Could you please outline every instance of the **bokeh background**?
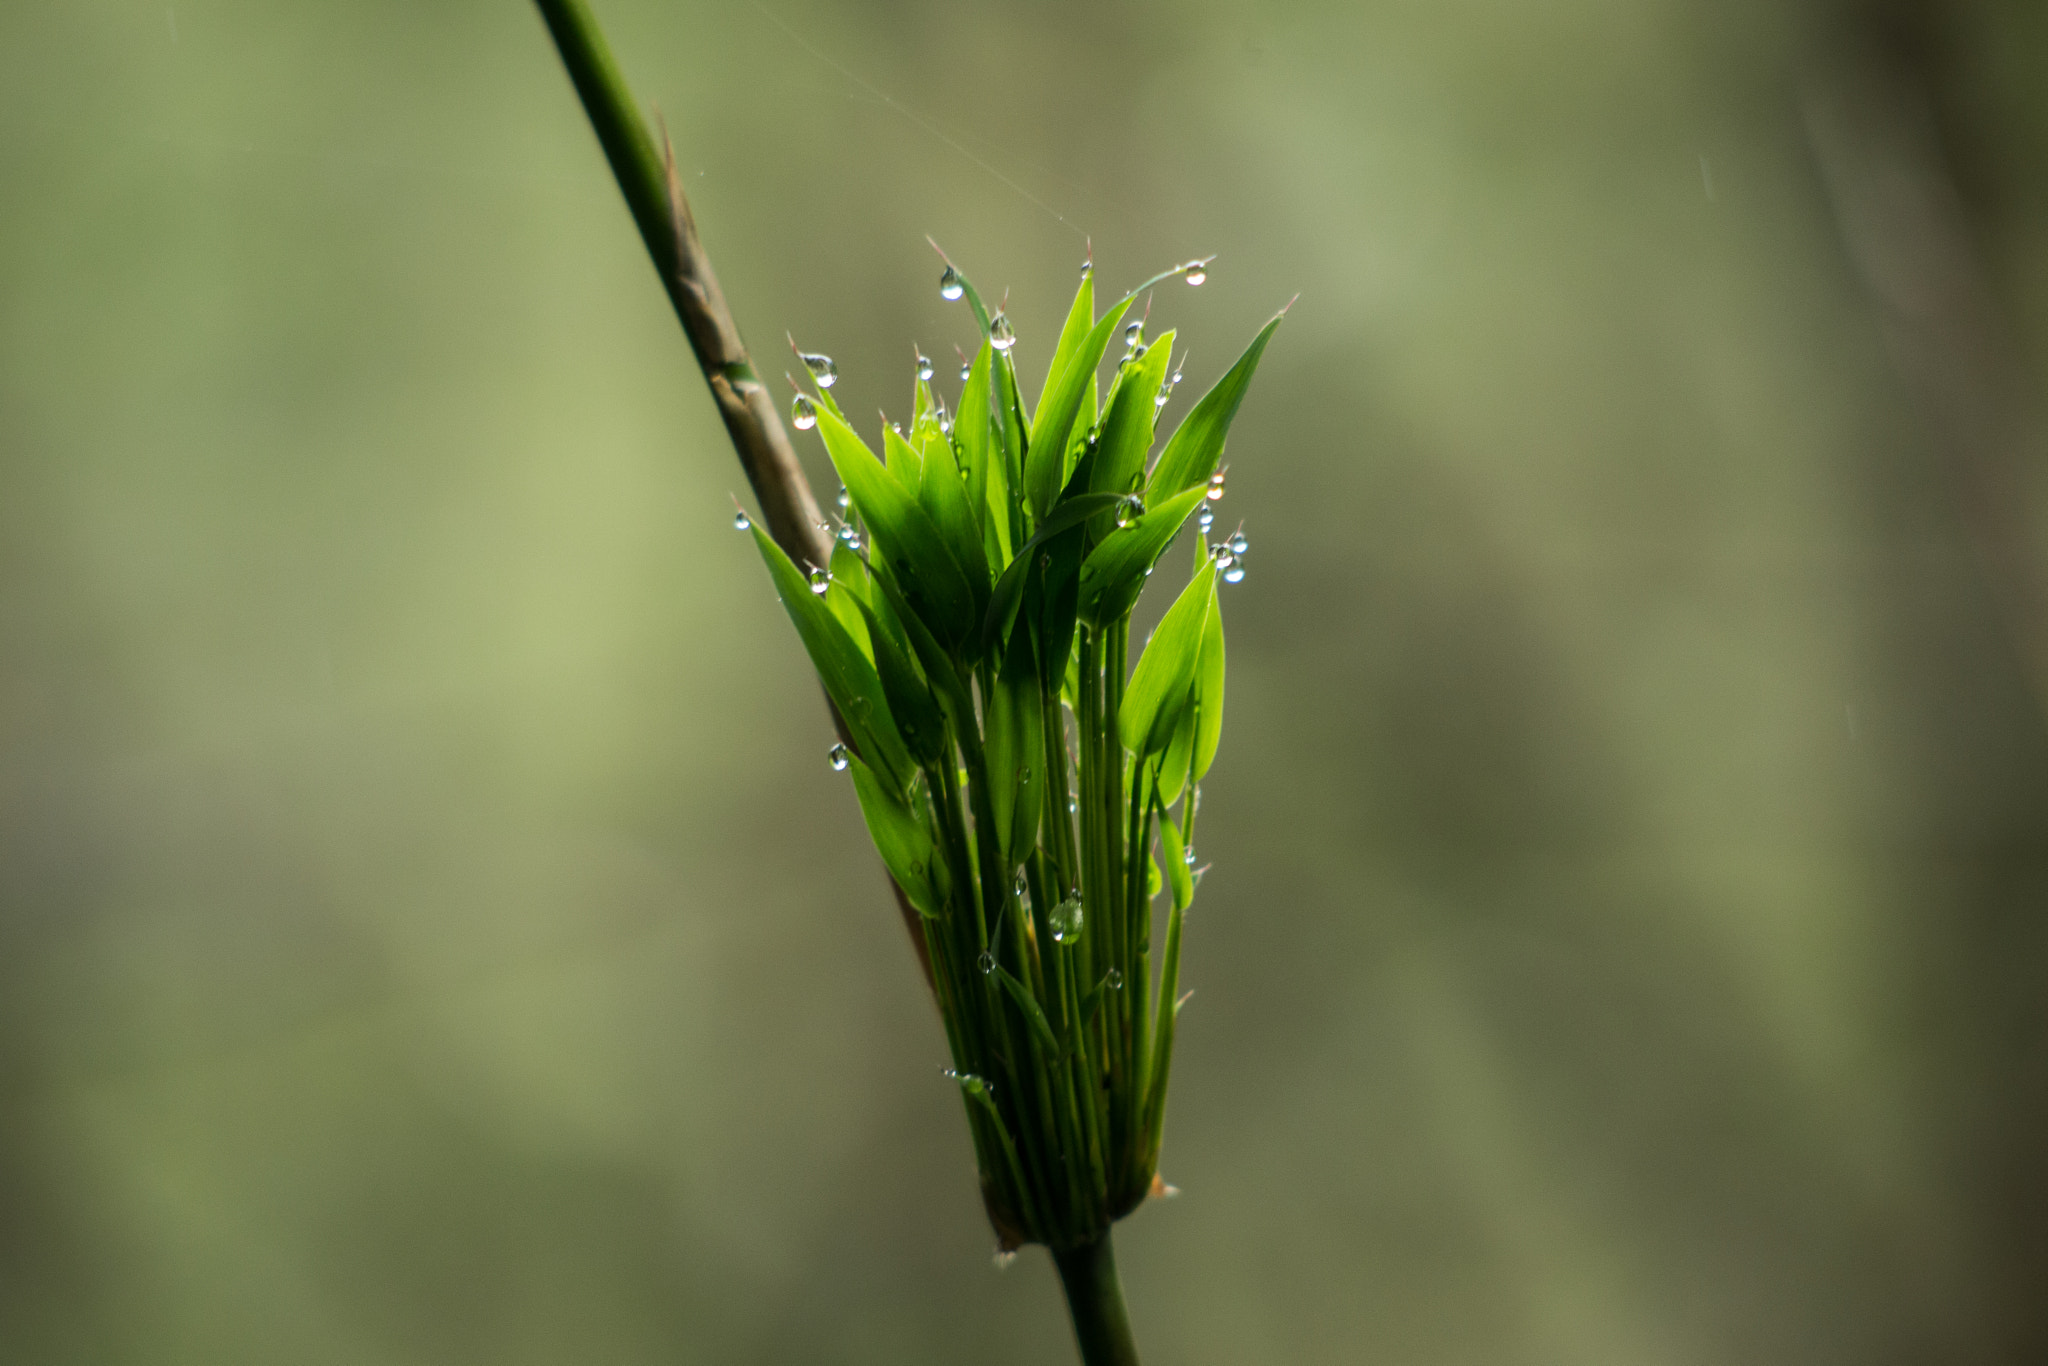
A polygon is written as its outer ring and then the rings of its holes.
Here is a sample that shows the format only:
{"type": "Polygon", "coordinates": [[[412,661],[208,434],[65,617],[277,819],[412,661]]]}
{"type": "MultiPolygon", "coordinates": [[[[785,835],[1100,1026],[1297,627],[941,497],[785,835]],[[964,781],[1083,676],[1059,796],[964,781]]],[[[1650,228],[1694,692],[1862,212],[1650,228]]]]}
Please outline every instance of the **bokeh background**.
{"type": "MultiPolygon", "coordinates": [[[[1011,307],[1035,376],[1091,236],[1104,286],[1216,251],[1210,282],[1157,296],[1205,388],[1275,307],[1301,292],[1233,433],[1225,524],[1245,524],[1251,574],[1228,595],[1232,710],[1208,794],[1166,1174],[1187,1193],[1121,1227],[1121,1263],[1148,1361],[1190,1363],[2012,1363],[2048,1360],[2048,777],[2038,411],[2048,309],[2048,18],[2023,0],[1466,0],[1182,5],[598,1],[631,80],[665,112],[705,240],[764,369],[781,370],[783,331],[838,357],[851,411],[906,405],[911,341],[947,358],[972,323],[938,298],[928,231],[1011,307]]],[[[1044,1363],[1073,1353],[1043,1253],[995,1272],[938,1027],[863,834],[799,648],[730,512],[740,473],[537,16],[522,0],[19,0],[0,8],[0,1360],[27,1363],[1044,1363]]]]}

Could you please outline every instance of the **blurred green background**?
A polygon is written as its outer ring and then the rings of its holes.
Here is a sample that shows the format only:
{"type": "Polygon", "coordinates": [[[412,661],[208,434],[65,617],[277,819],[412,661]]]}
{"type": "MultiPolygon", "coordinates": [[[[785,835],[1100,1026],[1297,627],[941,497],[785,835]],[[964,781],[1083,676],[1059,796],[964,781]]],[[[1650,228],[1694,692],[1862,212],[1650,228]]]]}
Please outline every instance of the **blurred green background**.
{"type": "MultiPolygon", "coordinates": [[[[1165,1174],[1187,1192],[1119,1230],[1126,1286],[1152,1362],[1981,1363],[2048,1360],[2048,735],[2040,696],[2037,385],[2048,313],[2048,20],[2035,5],[1635,0],[729,6],[598,0],[630,78],[666,114],[706,243],[765,370],[780,371],[784,330],[838,358],[850,411],[906,405],[911,341],[947,358],[972,323],[938,298],[928,231],[1013,310],[1034,384],[1090,234],[1105,287],[1217,251],[1210,283],[1157,297],[1205,388],[1276,306],[1302,291],[1234,431],[1224,524],[1245,523],[1250,577],[1230,592],[1231,716],[1208,796],[1165,1174]]],[[[742,477],[536,14],[523,0],[19,0],[0,9],[0,1359],[29,1363],[1044,1363],[1073,1353],[1043,1253],[996,1273],[944,1051],[793,635],[730,511],[742,477]]]]}

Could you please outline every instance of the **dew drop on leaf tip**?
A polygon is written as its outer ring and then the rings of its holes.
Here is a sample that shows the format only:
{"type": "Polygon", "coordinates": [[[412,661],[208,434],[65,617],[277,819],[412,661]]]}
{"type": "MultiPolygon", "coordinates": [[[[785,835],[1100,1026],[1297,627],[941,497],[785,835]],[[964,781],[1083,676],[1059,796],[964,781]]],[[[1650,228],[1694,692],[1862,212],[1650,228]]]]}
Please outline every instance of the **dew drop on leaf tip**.
{"type": "Polygon", "coordinates": [[[842,743],[835,743],[828,751],[828,762],[833,771],[840,772],[846,771],[850,765],[850,754],[846,746],[842,743]]]}
{"type": "Polygon", "coordinates": [[[977,964],[980,972],[986,976],[992,974],[995,966],[995,960],[989,951],[984,950],[978,955],[977,964]]]}
{"type": "Polygon", "coordinates": [[[1007,352],[1014,346],[1016,338],[1013,326],[1004,313],[998,313],[990,323],[989,343],[996,351],[1007,352]]]}
{"type": "Polygon", "coordinates": [[[747,514],[743,509],[735,513],[733,524],[735,530],[744,532],[751,529],[751,522],[747,514]]]}
{"type": "Polygon", "coordinates": [[[821,568],[812,568],[809,577],[809,584],[812,592],[817,595],[823,595],[827,592],[830,585],[830,578],[828,572],[821,568]]]}
{"type": "Polygon", "coordinates": [[[957,271],[949,264],[942,273],[939,288],[941,298],[947,301],[956,301],[964,295],[964,286],[957,271]]]}
{"type": "Polygon", "coordinates": [[[1214,519],[1214,511],[1204,502],[1197,520],[1198,524],[1198,530],[1205,535],[1209,532],[1213,525],[1214,519]]]}
{"type": "Polygon", "coordinates": [[[815,427],[817,422],[815,406],[809,397],[799,393],[793,398],[791,408],[791,420],[795,428],[801,431],[806,431],[815,427]]]}
{"type": "Polygon", "coordinates": [[[1219,470],[1210,477],[1206,496],[1209,501],[1218,501],[1224,496],[1226,480],[1225,473],[1219,470]]]}
{"type": "Polygon", "coordinates": [[[1184,277],[1188,286],[1201,286],[1207,278],[1206,262],[1189,262],[1185,269],[1184,277]]]}
{"type": "Polygon", "coordinates": [[[971,370],[971,362],[963,362],[958,376],[963,383],[970,378],[971,370]]]}
{"type": "Polygon", "coordinates": [[[1242,562],[1234,562],[1223,570],[1222,577],[1225,583],[1234,584],[1242,582],[1247,572],[1242,562]]]}
{"type": "Polygon", "coordinates": [[[919,381],[929,381],[933,376],[934,370],[933,362],[919,352],[916,357],[916,374],[919,381]]]}
{"type": "Polygon", "coordinates": [[[830,356],[820,353],[799,353],[799,358],[810,372],[820,389],[828,389],[836,384],[838,376],[836,365],[830,356]]]}
{"type": "Polygon", "coordinates": [[[1248,540],[1241,531],[1231,535],[1225,543],[1229,551],[1238,556],[1243,556],[1248,549],[1248,540]]]}
{"type": "Polygon", "coordinates": [[[851,498],[849,490],[842,484],[837,495],[837,503],[843,510],[851,507],[851,498]]]}
{"type": "Polygon", "coordinates": [[[1142,321],[1134,321],[1126,326],[1124,333],[1124,339],[1127,347],[1136,347],[1143,335],[1144,325],[1142,321]]]}
{"type": "Polygon", "coordinates": [[[1120,969],[1112,967],[1106,975],[1106,982],[1111,990],[1121,990],[1124,980],[1123,974],[1120,969]]]}

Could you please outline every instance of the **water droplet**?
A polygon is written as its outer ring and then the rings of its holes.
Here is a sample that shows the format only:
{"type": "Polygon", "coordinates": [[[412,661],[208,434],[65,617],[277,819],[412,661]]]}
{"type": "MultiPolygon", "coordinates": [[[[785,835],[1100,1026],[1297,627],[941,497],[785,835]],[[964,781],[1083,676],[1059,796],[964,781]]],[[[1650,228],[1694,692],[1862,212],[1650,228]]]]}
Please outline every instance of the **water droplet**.
{"type": "Polygon", "coordinates": [[[820,353],[799,353],[799,358],[811,373],[819,388],[828,389],[835,385],[838,377],[836,366],[831,357],[820,353]]]}
{"type": "Polygon", "coordinates": [[[1225,568],[1222,574],[1223,581],[1230,584],[1236,584],[1242,582],[1247,572],[1242,562],[1236,562],[1225,568]]]}
{"type": "Polygon", "coordinates": [[[814,594],[822,596],[827,592],[830,585],[830,577],[826,570],[819,568],[813,568],[809,575],[809,582],[811,590],[814,594]]]}
{"type": "Polygon", "coordinates": [[[1214,518],[1213,511],[1205,501],[1198,516],[1198,530],[1206,536],[1213,524],[1214,518]]]}
{"type": "Polygon", "coordinates": [[[1055,943],[1068,944],[1076,942],[1082,937],[1085,924],[1081,895],[1077,894],[1062,902],[1049,913],[1048,920],[1055,943]]]}
{"type": "Polygon", "coordinates": [[[733,523],[734,529],[743,532],[751,529],[751,522],[745,511],[741,510],[736,512],[733,523]]]}
{"type": "Polygon", "coordinates": [[[963,362],[959,374],[960,379],[963,383],[970,378],[972,366],[971,362],[963,362]]]}
{"type": "Polygon", "coordinates": [[[942,300],[953,301],[960,299],[964,293],[964,286],[957,272],[951,265],[947,265],[942,274],[939,289],[942,300]]]}
{"type": "Polygon", "coordinates": [[[1182,371],[1177,367],[1171,374],[1168,380],[1168,385],[1169,389],[1177,385],[1182,381],[1183,377],[1182,371]]]}
{"type": "Polygon", "coordinates": [[[1139,343],[1143,335],[1144,325],[1142,321],[1134,321],[1126,326],[1124,333],[1124,340],[1127,348],[1135,348],[1139,343]]]}
{"type": "Polygon", "coordinates": [[[994,1268],[999,1272],[1007,1270],[1016,1260],[1018,1255],[1015,1250],[1005,1249],[999,1247],[993,1253],[992,1260],[994,1268]]]}
{"type": "Polygon", "coordinates": [[[1111,967],[1106,975],[1106,982],[1111,990],[1122,990],[1124,979],[1121,969],[1111,967]]]}
{"type": "Polygon", "coordinates": [[[1016,875],[1014,887],[1015,893],[1020,899],[1026,896],[1028,892],[1028,882],[1024,873],[1020,870],[1016,875]]]}
{"type": "Polygon", "coordinates": [[[1092,274],[1093,266],[1092,259],[1087,259],[1081,264],[1080,273],[1084,278],[1092,274]]]}
{"type": "Polygon", "coordinates": [[[843,524],[839,529],[837,535],[839,540],[854,550],[859,548],[860,540],[857,528],[850,524],[843,524]]]}
{"type": "Polygon", "coordinates": [[[1149,351],[1149,346],[1141,342],[1132,347],[1126,359],[1133,361],[1140,359],[1149,351]]]}
{"type": "Polygon", "coordinates": [[[817,420],[815,406],[807,395],[799,394],[793,398],[791,406],[791,423],[800,431],[810,430],[816,426],[817,420]]]}
{"type": "Polygon", "coordinates": [[[1184,278],[1189,286],[1201,286],[1207,278],[1206,264],[1201,262],[1192,262],[1187,265],[1184,278]]]}
{"type": "Polygon", "coordinates": [[[836,743],[828,750],[828,761],[833,771],[842,772],[847,770],[850,764],[850,752],[843,743],[836,743]]]}
{"type": "Polygon", "coordinates": [[[890,427],[893,432],[900,436],[902,433],[902,427],[900,422],[891,422],[890,427]]]}
{"type": "Polygon", "coordinates": [[[1168,403],[1170,396],[1170,390],[1163,387],[1155,397],[1155,408],[1162,409],[1168,403]]]}
{"type": "Polygon", "coordinates": [[[934,369],[932,361],[919,352],[916,357],[916,373],[919,381],[928,381],[933,377],[934,369]]]}
{"type": "Polygon", "coordinates": [[[1233,554],[1223,544],[1211,547],[1210,557],[1219,570],[1227,569],[1236,562],[1233,554]]]}
{"type": "Polygon", "coordinates": [[[991,346],[997,351],[1006,353],[1014,346],[1016,338],[1013,327],[1005,314],[999,312],[990,323],[989,340],[991,346]]]}
{"type": "Polygon", "coordinates": [[[1226,479],[1223,471],[1219,470],[1210,477],[1206,498],[1211,502],[1219,500],[1224,496],[1226,479]]]}
{"type": "Polygon", "coordinates": [[[845,509],[851,507],[851,498],[849,490],[842,484],[838,490],[837,501],[840,508],[845,509]]]}
{"type": "Polygon", "coordinates": [[[984,950],[978,956],[977,965],[981,973],[986,976],[992,974],[995,966],[995,961],[990,951],[984,950]]]}
{"type": "Polygon", "coordinates": [[[1248,541],[1241,531],[1231,535],[1225,543],[1228,549],[1237,556],[1243,556],[1248,549],[1248,541]]]}
{"type": "Polygon", "coordinates": [[[1078,799],[1070,798],[1067,805],[1069,813],[1073,814],[1078,812],[1078,799]]]}
{"type": "Polygon", "coordinates": [[[1183,859],[1185,866],[1191,868],[1195,865],[1196,859],[1196,853],[1193,847],[1191,846],[1185,849],[1183,859]]]}
{"type": "Polygon", "coordinates": [[[1129,527],[1138,515],[1144,512],[1142,501],[1136,498],[1126,498],[1116,505],[1115,524],[1120,529],[1129,527]]]}

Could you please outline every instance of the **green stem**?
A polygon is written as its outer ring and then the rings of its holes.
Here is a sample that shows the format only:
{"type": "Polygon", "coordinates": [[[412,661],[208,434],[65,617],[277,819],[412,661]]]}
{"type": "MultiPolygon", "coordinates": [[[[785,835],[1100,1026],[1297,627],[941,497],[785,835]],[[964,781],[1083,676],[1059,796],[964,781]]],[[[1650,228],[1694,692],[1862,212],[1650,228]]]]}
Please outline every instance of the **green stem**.
{"type": "Polygon", "coordinates": [[[1053,1253],[1071,1313],[1083,1366],[1138,1366],[1138,1357],[1117,1272],[1110,1233],[1106,1229],[1096,1241],[1053,1253]]]}

